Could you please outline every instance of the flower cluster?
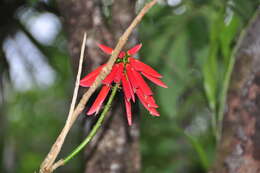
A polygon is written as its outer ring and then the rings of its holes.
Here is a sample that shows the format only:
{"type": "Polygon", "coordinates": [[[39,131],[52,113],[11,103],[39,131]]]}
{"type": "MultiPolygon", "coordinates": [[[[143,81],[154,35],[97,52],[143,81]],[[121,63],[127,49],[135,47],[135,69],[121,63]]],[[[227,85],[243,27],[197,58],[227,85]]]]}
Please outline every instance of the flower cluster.
{"type": "MultiPolygon", "coordinates": [[[[125,52],[121,51],[111,71],[107,76],[102,82],[103,86],[99,94],[90,109],[87,113],[87,115],[97,114],[100,110],[101,106],[109,92],[110,89],[113,82],[118,83],[122,86],[124,94],[124,100],[126,109],[128,124],[131,125],[132,123],[131,100],[135,103],[135,94],[137,96],[145,108],[149,111],[151,115],[156,116],[160,115],[157,111],[158,106],[154,100],[152,91],[143,78],[142,75],[152,82],[162,87],[167,88],[167,86],[159,79],[163,76],[149,66],[138,60],[131,57],[138,52],[143,44],[138,44],[129,50],[125,52]]],[[[90,87],[103,68],[107,64],[104,64],[97,68],[86,76],[80,81],[80,85],[84,87],[90,87]]],[[[99,48],[104,52],[108,54],[112,53],[113,49],[102,44],[98,44],[99,48]]]]}

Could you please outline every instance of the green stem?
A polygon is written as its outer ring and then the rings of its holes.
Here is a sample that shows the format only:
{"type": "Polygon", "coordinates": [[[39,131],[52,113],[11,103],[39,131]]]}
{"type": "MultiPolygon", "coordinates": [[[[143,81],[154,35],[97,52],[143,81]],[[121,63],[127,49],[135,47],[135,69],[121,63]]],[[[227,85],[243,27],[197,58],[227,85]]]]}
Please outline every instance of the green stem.
{"type": "Polygon", "coordinates": [[[63,161],[64,165],[65,164],[69,161],[83,149],[92,139],[96,134],[98,129],[100,128],[103,121],[105,117],[105,116],[109,110],[111,106],[113,100],[115,96],[117,90],[119,86],[119,84],[117,84],[113,87],[112,92],[106,105],[98,120],[95,125],[91,131],[85,139],[77,148],[72,151],[72,153],[67,156],[63,161]]]}

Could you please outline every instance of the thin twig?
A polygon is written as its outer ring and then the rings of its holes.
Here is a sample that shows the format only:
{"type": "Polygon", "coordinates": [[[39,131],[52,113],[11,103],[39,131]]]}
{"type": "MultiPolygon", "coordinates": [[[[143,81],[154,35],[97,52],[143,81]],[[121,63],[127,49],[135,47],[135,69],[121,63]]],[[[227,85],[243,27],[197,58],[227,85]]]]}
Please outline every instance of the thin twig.
{"type": "Polygon", "coordinates": [[[118,56],[118,55],[128,39],[129,36],[137,24],[141,21],[143,17],[148,11],[152,6],[156,4],[157,0],[152,0],[151,2],[147,3],[132,22],[121,37],[120,37],[118,42],[107,64],[102,70],[98,76],[95,81],[88,90],[82,97],[82,98],[77,106],[71,116],[65,124],[66,128],[64,127],[61,133],[54,144],[53,145],[51,150],[47,156],[42,164],[41,163],[40,173],[47,173],[51,172],[51,168],[63,144],[65,138],[68,132],[75,121],[79,115],[84,109],[86,104],[90,97],[95,91],[99,86],[104,78],[109,74],[112,68],[112,67],[118,56]]]}
{"type": "MultiPolygon", "coordinates": [[[[75,87],[74,89],[72,101],[70,107],[69,113],[65,125],[57,139],[55,143],[52,147],[49,153],[42,164],[41,167],[42,168],[48,167],[52,165],[55,160],[57,156],[60,151],[61,147],[63,144],[67,134],[70,129],[71,126],[70,123],[73,116],[73,114],[75,107],[76,102],[78,93],[80,79],[82,70],[82,66],[84,55],[86,43],[86,39],[87,35],[85,31],[83,38],[83,40],[81,48],[80,58],[79,62],[77,75],[75,83],[75,87]]],[[[40,172],[46,172],[46,170],[40,169],[40,172]]]]}
{"type": "Polygon", "coordinates": [[[72,101],[69,112],[69,114],[68,118],[70,118],[72,115],[74,111],[76,103],[78,92],[80,80],[82,70],[82,66],[83,62],[85,49],[86,43],[86,39],[87,35],[85,31],[83,38],[82,46],[81,47],[81,51],[79,63],[77,76],[76,79],[74,91],[72,101]]]}

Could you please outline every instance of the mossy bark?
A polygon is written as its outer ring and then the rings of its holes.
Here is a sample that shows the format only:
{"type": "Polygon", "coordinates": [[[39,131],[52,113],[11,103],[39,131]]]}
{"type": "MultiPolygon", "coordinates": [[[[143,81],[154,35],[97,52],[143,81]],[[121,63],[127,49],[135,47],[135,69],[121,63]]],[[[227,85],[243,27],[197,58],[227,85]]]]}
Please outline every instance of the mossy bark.
{"type": "Polygon", "coordinates": [[[242,38],[239,43],[237,51],[235,55],[235,63],[231,79],[230,87],[228,93],[226,109],[224,116],[222,137],[218,148],[215,166],[212,172],[217,173],[260,173],[260,9],[258,9],[255,16],[249,24],[244,33],[242,38]]]}

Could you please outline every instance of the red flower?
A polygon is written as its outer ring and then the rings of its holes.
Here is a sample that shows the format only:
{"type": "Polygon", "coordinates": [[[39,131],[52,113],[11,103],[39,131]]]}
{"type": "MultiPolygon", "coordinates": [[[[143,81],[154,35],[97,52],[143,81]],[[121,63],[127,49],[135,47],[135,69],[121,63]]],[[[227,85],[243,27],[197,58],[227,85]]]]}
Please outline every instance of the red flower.
{"type": "MultiPolygon", "coordinates": [[[[152,82],[162,87],[167,88],[167,86],[159,79],[163,77],[159,73],[149,66],[138,60],[133,58],[132,55],[136,54],[141,48],[142,44],[138,44],[129,50],[125,52],[121,51],[111,71],[108,75],[102,82],[103,86],[99,94],[90,109],[87,113],[87,115],[97,114],[109,91],[113,82],[121,84],[123,89],[128,123],[130,125],[132,124],[131,101],[135,102],[135,93],[145,108],[149,111],[151,115],[156,116],[160,115],[155,108],[159,107],[154,100],[152,91],[143,78],[142,75],[152,82]]],[[[99,67],[90,73],[86,76],[80,81],[80,85],[84,87],[90,87],[103,68],[106,64],[99,67]]],[[[102,44],[98,44],[99,48],[104,52],[108,54],[112,53],[113,49],[102,44]]]]}

